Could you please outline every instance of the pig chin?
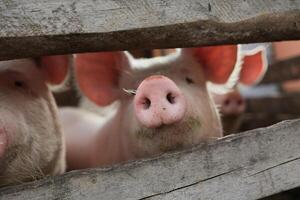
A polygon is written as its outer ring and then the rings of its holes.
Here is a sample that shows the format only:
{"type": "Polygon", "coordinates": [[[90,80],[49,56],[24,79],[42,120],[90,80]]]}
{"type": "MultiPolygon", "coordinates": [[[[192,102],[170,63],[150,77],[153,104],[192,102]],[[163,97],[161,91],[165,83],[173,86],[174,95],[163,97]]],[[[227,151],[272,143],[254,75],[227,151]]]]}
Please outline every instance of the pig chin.
{"type": "Polygon", "coordinates": [[[135,135],[138,141],[139,147],[145,150],[149,154],[163,152],[190,146],[197,143],[197,139],[199,136],[199,132],[201,129],[201,120],[197,117],[189,117],[181,121],[181,122],[169,125],[162,125],[157,128],[151,128],[141,127],[136,131],[134,135],[135,135]]]}

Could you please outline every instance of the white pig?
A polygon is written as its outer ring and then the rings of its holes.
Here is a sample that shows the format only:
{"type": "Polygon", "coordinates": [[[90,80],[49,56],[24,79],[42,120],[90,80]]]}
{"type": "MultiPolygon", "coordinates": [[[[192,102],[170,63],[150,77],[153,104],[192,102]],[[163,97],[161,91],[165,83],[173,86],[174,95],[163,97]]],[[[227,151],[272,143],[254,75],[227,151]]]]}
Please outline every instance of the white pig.
{"type": "Polygon", "coordinates": [[[239,76],[238,83],[233,90],[227,93],[223,94],[219,94],[212,92],[214,101],[219,108],[221,115],[224,132],[224,136],[232,133],[237,132],[239,127],[242,122],[242,115],[245,111],[247,106],[244,97],[240,94],[238,85],[246,86],[250,86],[255,84],[259,82],[263,77],[266,71],[268,66],[266,53],[264,47],[259,47],[249,51],[243,51],[242,58],[242,63],[241,70],[239,76]]]}
{"type": "Polygon", "coordinates": [[[234,45],[196,48],[182,50],[170,55],[148,59],[134,59],[128,52],[114,52],[77,54],[75,60],[76,67],[75,71],[80,91],[99,106],[106,106],[119,99],[119,105],[114,115],[106,118],[81,110],[69,108],[62,109],[60,114],[66,135],[67,153],[67,159],[70,169],[74,169],[109,165],[134,159],[156,155],[166,151],[184,147],[189,147],[212,138],[222,137],[222,129],[220,118],[206,86],[206,82],[210,81],[220,84],[225,83],[238,62],[238,47],[234,45]]]}
{"type": "Polygon", "coordinates": [[[0,103],[1,101],[0,111],[0,185],[14,184],[26,181],[35,180],[44,176],[62,174],[65,170],[65,152],[63,134],[60,126],[58,122],[56,105],[53,97],[48,88],[47,83],[54,85],[61,83],[64,79],[68,70],[68,56],[48,56],[37,59],[20,59],[0,62],[0,103]]]}

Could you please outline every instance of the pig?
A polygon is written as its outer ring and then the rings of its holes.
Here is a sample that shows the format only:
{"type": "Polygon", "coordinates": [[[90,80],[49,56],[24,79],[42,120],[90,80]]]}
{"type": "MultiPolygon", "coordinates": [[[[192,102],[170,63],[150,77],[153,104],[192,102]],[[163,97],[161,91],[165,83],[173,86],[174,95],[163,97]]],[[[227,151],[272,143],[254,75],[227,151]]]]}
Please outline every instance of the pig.
{"type": "MultiPolygon", "coordinates": [[[[238,131],[239,126],[242,122],[241,114],[245,112],[246,106],[245,98],[241,96],[238,86],[234,84],[233,88],[229,87],[231,89],[229,90],[222,87],[217,90],[222,93],[214,92],[214,87],[210,88],[213,95],[214,102],[216,103],[221,114],[224,135],[226,135],[238,131]]],[[[251,50],[242,50],[242,61],[243,63],[241,69],[240,76],[240,85],[251,86],[255,84],[261,80],[265,73],[267,68],[267,56],[265,47],[262,45],[251,50]]],[[[156,49],[152,51],[153,58],[162,55],[167,55],[176,51],[175,49],[156,49]]],[[[83,99],[82,103],[82,107],[86,108],[91,110],[92,104],[84,99],[83,99]]],[[[133,54],[141,57],[141,51],[140,54],[133,54]]],[[[233,83],[235,84],[238,83],[238,80],[233,83]]],[[[246,47],[250,48],[247,44],[246,47]]],[[[99,109],[102,111],[104,109],[99,109]]]]}
{"type": "MultiPolygon", "coordinates": [[[[240,93],[238,85],[235,85],[233,89],[228,92],[223,94],[219,94],[212,92],[214,101],[218,107],[221,114],[222,122],[224,131],[224,135],[228,135],[237,131],[242,121],[241,115],[245,112],[246,106],[246,102],[244,98],[240,93]]],[[[242,54],[242,60],[243,64],[242,64],[240,73],[238,83],[243,86],[252,86],[260,81],[263,77],[267,69],[268,65],[266,53],[264,47],[259,47],[249,51],[244,51],[242,54]]]]}
{"type": "Polygon", "coordinates": [[[69,58],[66,56],[47,56],[37,59],[21,59],[5,61],[0,61],[0,102],[1,100],[0,112],[0,186],[15,184],[27,181],[35,180],[48,175],[55,175],[62,174],[65,170],[65,151],[64,140],[61,127],[58,121],[57,108],[53,96],[49,89],[48,84],[55,85],[62,83],[67,74],[69,58]]]}
{"type": "Polygon", "coordinates": [[[107,52],[78,54],[75,58],[75,72],[79,88],[84,95],[99,106],[106,106],[118,100],[119,104],[113,115],[106,118],[93,113],[73,108],[65,108],[60,110],[60,117],[66,137],[67,153],[67,160],[69,169],[75,169],[95,167],[101,167],[136,159],[154,156],[171,150],[189,147],[211,139],[222,137],[222,127],[219,115],[206,86],[207,80],[221,85],[226,82],[234,69],[238,66],[238,45],[226,45],[224,46],[204,47],[187,49],[183,49],[167,56],[145,59],[135,59],[127,52],[107,52]]]}

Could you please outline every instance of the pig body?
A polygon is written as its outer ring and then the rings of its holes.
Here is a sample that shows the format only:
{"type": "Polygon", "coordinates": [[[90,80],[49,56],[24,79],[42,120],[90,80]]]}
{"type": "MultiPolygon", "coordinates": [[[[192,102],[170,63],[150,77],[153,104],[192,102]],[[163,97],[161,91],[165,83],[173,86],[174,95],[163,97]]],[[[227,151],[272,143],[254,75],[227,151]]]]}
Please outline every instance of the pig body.
{"type": "Polygon", "coordinates": [[[46,83],[51,82],[45,79],[52,79],[55,83],[57,72],[51,68],[56,67],[50,63],[56,59],[50,58],[46,58],[40,61],[45,65],[49,64],[46,68],[37,64],[37,61],[30,59],[24,59],[5,61],[0,61],[0,102],[1,100],[0,112],[0,185],[14,184],[26,181],[35,180],[46,175],[56,175],[65,172],[65,156],[64,141],[60,125],[58,123],[57,114],[57,110],[54,99],[46,83]]]}
{"type": "MultiPolygon", "coordinates": [[[[127,142],[127,138],[123,141],[122,130],[113,130],[118,128],[120,122],[117,119],[116,113],[109,117],[109,115],[101,116],[95,113],[80,109],[69,107],[71,108],[63,108],[58,111],[66,138],[67,156],[67,165],[69,169],[79,169],[100,166],[106,166],[112,164],[121,162],[131,158],[129,154],[127,154],[122,144],[127,142]]],[[[117,110],[113,110],[114,113],[117,110]]]]}
{"type": "MultiPolygon", "coordinates": [[[[206,83],[209,78],[223,83],[229,76],[237,61],[237,54],[231,61],[226,63],[230,69],[224,75],[216,78],[213,69],[207,69],[196,59],[192,50],[177,52],[167,56],[148,59],[133,59],[129,54],[121,52],[107,53],[83,54],[76,57],[77,77],[81,91],[91,100],[102,106],[108,105],[118,99],[119,104],[115,111],[114,115],[105,118],[95,114],[85,113],[73,108],[62,109],[60,114],[66,135],[68,163],[71,169],[110,165],[134,159],[156,155],[170,150],[192,146],[209,139],[214,139],[222,136],[222,127],[218,113],[207,89],[206,83]],[[137,91],[135,96],[123,91],[123,89],[128,90],[133,89],[137,91]],[[100,77],[90,77],[98,73],[104,74],[105,80],[99,80],[100,77]],[[111,75],[107,72],[116,75],[117,81],[111,75]],[[115,71],[112,69],[120,69],[115,71]]],[[[235,45],[232,50],[236,52],[235,45]]]]}

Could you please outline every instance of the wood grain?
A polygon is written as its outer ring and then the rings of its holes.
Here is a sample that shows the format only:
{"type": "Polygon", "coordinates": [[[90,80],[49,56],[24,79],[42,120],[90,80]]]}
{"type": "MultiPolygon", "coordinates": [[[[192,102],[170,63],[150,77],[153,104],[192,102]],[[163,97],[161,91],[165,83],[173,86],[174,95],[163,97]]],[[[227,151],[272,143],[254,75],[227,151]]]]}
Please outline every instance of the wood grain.
{"type": "Polygon", "coordinates": [[[288,94],[282,94],[281,96],[275,97],[255,98],[251,99],[247,99],[246,105],[247,104],[246,112],[254,113],[258,112],[262,112],[275,115],[283,113],[287,114],[300,115],[300,94],[298,93],[292,93],[288,94]]]}

